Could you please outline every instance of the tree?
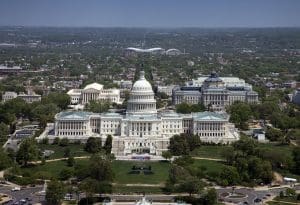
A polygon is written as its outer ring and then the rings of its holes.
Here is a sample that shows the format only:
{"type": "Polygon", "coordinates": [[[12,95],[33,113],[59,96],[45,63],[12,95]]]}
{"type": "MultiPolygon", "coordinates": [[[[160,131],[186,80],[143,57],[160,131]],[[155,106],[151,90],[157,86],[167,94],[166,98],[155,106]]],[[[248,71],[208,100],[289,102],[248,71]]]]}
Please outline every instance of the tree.
{"type": "Polygon", "coordinates": [[[237,102],[232,105],[231,105],[229,109],[230,115],[230,121],[236,124],[236,126],[242,129],[247,129],[247,124],[246,122],[250,119],[251,115],[252,112],[250,107],[248,104],[240,102],[237,102]]]}
{"type": "Polygon", "coordinates": [[[101,149],[101,138],[89,137],[86,144],[85,145],[85,151],[89,152],[90,153],[96,153],[100,151],[101,149]]]}
{"type": "Polygon", "coordinates": [[[38,154],[38,149],[36,143],[37,142],[33,139],[30,138],[26,139],[21,143],[21,144],[16,156],[16,159],[18,163],[23,165],[26,166],[27,166],[28,162],[37,158],[38,154]]]}
{"type": "Polygon", "coordinates": [[[213,188],[212,188],[207,191],[207,192],[204,196],[205,204],[210,205],[216,204],[217,202],[217,193],[215,189],[213,188]]]}
{"type": "Polygon", "coordinates": [[[191,112],[190,107],[190,105],[184,102],[185,103],[183,103],[176,105],[176,111],[177,113],[181,113],[186,114],[191,112]]]}
{"type": "Polygon", "coordinates": [[[294,189],[288,188],[287,188],[285,192],[286,192],[286,196],[295,196],[296,195],[296,191],[294,189]]]}
{"type": "Polygon", "coordinates": [[[162,153],[162,157],[166,159],[166,160],[170,160],[172,157],[172,155],[170,151],[163,151],[162,153]]]}
{"type": "Polygon", "coordinates": [[[300,172],[300,147],[295,147],[293,150],[292,156],[293,155],[294,166],[292,170],[295,174],[299,174],[300,172]]]}
{"type": "Polygon", "coordinates": [[[234,167],[227,166],[225,167],[224,167],[220,173],[220,179],[226,179],[226,180],[228,183],[228,185],[235,185],[239,183],[240,179],[240,177],[238,172],[236,168],[234,167]]]}
{"type": "Polygon", "coordinates": [[[60,142],[60,138],[59,137],[55,137],[53,141],[53,144],[57,144],[57,146],[60,142]]]}
{"type": "Polygon", "coordinates": [[[7,141],[9,132],[9,128],[8,127],[5,123],[1,122],[0,125],[0,146],[1,146],[7,141]]]}
{"type": "Polygon", "coordinates": [[[239,151],[243,153],[244,156],[253,155],[255,155],[257,152],[257,142],[250,138],[246,137],[242,137],[239,141],[234,142],[233,145],[234,149],[239,151]]]}
{"type": "Polygon", "coordinates": [[[47,123],[48,122],[52,122],[56,113],[59,112],[59,109],[56,104],[52,103],[48,103],[50,104],[43,104],[33,105],[31,113],[31,119],[34,120],[38,120],[40,123],[41,127],[45,127],[47,123]]]}
{"type": "Polygon", "coordinates": [[[109,101],[90,101],[88,105],[87,106],[87,110],[92,111],[90,112],[100,113],[107,112],[109,108],[110,104],[109,101]]]}
{"type": "Polygon", "coordinates": [[[172,164],[169,170],[169,182],[173,184],[179,183],[179,182],[188,178],[189,176],[190,178],[190,173],[185,169],[182,167],[175,164],[172,164]]]}
{"type": "Polygon", "coordinates": [[[51,92],[49,95],[42,98],[42,104],[48,104],[52,103],[56,105],[62,110],[68,109],[67,108],[71,101],[70,100],[70,96],[65,93],[63,93],[51,92]]]}
{"type": "Polygon", "coordinates": [[[48,204],[51,204],[56,205],[60,203],[60,202],[63,198],[65,194],[65,187],[63,183],[55,180],[51,181],[48,184],[46,192],[46,196],[45,197],[48,204]]]}
{"type": "Polygon", "coordinates": [[[12,165],[12,160],[2,148],[0,146],[0,170],[6,169],[7,168],[12,165]]]}
{"type": "Polygon", "coordinates": [[[69,167],[73,167],[75,163],[75,160],[73,156],[69,156],[67,160],[67,164],[69,167]]]}
{"type": "Polygon", "coordinates": [[[191,177],[183,181],[179,184],[179,187],[180,191],[189,193],[190,197],[193,194],[198,194],[202,190],[204,186],[202,182],[197,178],[193,177],[191,177]]]}
{"type": "Polygon", "coordinates": [[[281,140],[284,136],[284,135],[281,130],[273,128],[268,128],[266,131],[266,137],[271,141],[277,141],[281,140]]]}
{"type": "Polygon", "coordinates": [[[97,180],[102,181],[112,181],[113,177],[113,173],[112,169],[111,162],[99,154],[94,154],[90,159],[89,165],[89,169],[90,177],[97,180]]]}
{"type": "Polygon", "coordinates": [[[108,135],[105,142],[104,149],[106,153],[106,154],[110,154],[111,153],[112,145],[112,140],[113,140],[111,135],[108,135]]]}
{"type": "Polygon", "coordinates": [[[68,138],[64,138],[60,140],[59,145],[64,147],[68,145],[69,143],[69,139],[68,138]]]}
{"type": "Polygon", "coordinates": [[[196,135],[190,134],[192,135],[187,135],[186,138],[189,146],[189,150],[192,151],[196,148],[200,146],[201,144],[200,137],[197,135],[196,135]]]}
{"type": "Polygon", "coordinates": [[[235,151],[233,147],[229,147],[227,151],[227,149],[222,151],[221,155],[223,156],[226,161],[226,162],[228,165],[232,165],[235,159],[235,151]]]}
{"type": "Polygon", "coordinates": [[[72,169],[68,168],[64,168],[64,170],[63,168],[59,174],[59,179],[62,180],[67,180],[73,176],[73,172],[72,169]]]}
{"type": "Polygon", "coordinates": [[[97,193],[99,188],[99,184],[97,180],[90,178],[88,178],[84,180],[80,183],[79,187],[79,191],[80,190],[85,193],[86,197],[87,204],[89,204],[88,202],[89,198],[93,197],[93,194],[97,193]]]}
{"type": "Polygon", "coordinates": [[[170,138],[170,143],[169,148],[172,155],[178,156],[183,155],[187,155],[189,152],[189,146],[186,139],[185,135],[174,135],[174,136],[170,138]]]}
{"type": "Polygon", "coordinates": [[[70,157],[71,151],[69,147],[66,147],[64,150],[64,157],[70,157]]]}

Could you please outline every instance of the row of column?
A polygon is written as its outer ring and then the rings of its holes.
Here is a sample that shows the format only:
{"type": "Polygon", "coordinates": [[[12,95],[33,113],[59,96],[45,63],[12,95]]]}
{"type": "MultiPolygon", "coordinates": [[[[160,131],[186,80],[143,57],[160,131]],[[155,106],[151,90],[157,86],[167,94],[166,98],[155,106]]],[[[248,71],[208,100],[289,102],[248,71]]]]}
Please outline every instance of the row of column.
{"type": "Polygon", "coordinates": [[[204,123],[200,122],[202,123],[197,123],[197,130],[205,130],[214,131],[218,131],[223,130],[223,124],[221,123],[204,123]]]}
{"type": "Polygon", "coordinates": [[[156,108],[156,107],[155,103],[151,104],[132,104],[130,103],[128,107],[129,110],[134,111],[150,110],[152,110],[156,108]]]}
{"type": "Polygon", "coordinates": [[[99,95],[98,93],[83,93],[82,99],[83,103],[86,103],[92,100],[94,100],[98,99],[99,95]]]}
{"type": "Polygon", "coordinates": [[[68,130],[73,129],[81,130],[85,129],[84,126],[84,122],[74,122],[71,121],[67,122],[59,122],[58,128],[61,129],[70,129],[68,130]]]}
{"type": "Polygon", "coordinates": [[[147,131],[151,131],[152,129],[152,124],[150,123],[138,122],[134,122],[136,123],[131,123],[131,130],[134,131],[139,131],[137,132],[141,131],[145,132],[147,131]]]}

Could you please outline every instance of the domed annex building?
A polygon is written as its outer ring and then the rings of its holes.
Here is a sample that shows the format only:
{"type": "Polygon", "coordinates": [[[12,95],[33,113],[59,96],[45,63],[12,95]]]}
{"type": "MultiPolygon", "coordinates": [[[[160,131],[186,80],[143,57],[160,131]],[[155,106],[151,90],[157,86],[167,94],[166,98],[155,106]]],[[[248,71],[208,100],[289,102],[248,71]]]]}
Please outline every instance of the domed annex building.
{"type": "Polygon", "coordinates": [[[229,117],[226,113],[208,112],[203,112],[187,114],[180,114],[170,111],[158,112],[156,108],[156,102],[151,84],[145,79],[144,72],[141,70],[139,80],[134,83],[127,104],[127,109],[126,114],[112,113],[94,113],[79,111],[71,111],[58,113],[55,117],[55,122],[53,126],[48,126],[45,131],[39,138],[40,139],[47,137],[50,141],[57,137],[62,138],[67,138],[72,141],[80,140],[84,142],[90,137],[97,137],[101,138],[103,144],[108,135],[112,135],[113,139],[112,153],[116,156],[125,156],[133,154],[146,154],[161,156],[162,152],[168,150],[169,140],[173,135],[184,133],[188,133],[198,135],[201,141],[216,143],[229,143],[239,139],[239,135],[233,124],[229,123],[229,117]]]}

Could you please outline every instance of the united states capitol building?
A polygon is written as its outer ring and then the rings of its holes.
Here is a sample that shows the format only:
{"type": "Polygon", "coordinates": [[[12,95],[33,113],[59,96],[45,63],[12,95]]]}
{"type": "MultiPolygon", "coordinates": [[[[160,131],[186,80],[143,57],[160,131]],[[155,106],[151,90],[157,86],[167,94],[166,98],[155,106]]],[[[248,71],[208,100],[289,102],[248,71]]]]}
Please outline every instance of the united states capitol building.
{"type": "Polygon", "coordinates": [[[53,126],[48,126],[45,131],[39,138],[39,140],[46,137],[50,140],[57,137],[62,138],[67,138],[72,141],[79,140],[84,142],[90,137],[100,137],[103,143],[108,135],[113,135],[113,141],[112,152],[117,156],[124,156],[136,153],[147,153],[151,155],[156,155],[160,156],[162,152],[167,150],[169,145],[169,139],[174,135],[184,133],[194,134],[199,136],[202,141],[216,143],[229,143],[239,139],[239,135],[233,124],[229,123],[229,116],[224,112],[203,112],[187,114],[180,114],[173,111],[164,111],[158,112],[156,108],[156,102],[151,84],[145,78],[142,70],[139,79],[133,85],[127,105],[126,114],[112,113],[94,113],[79,111],[69,111],[58,113],[55,117],[55,122],[53,126]]]}

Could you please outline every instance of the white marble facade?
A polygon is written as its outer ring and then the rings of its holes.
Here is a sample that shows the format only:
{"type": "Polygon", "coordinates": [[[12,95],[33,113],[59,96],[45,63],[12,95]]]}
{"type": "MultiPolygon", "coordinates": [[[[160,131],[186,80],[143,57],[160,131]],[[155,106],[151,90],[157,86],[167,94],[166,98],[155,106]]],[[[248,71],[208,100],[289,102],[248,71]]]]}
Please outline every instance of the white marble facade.
{"type": "Polygon", "coordinates": [[[187,133],[198,135],[202,141],[216,143],[229,143],[239,139],[239,135],[233,124],[229,123],[229,116],[225,113],[205,112],[186,114],[179,114],[172,111],[166,112],[157,112],[155,99],[151,84],[146,80],[142,71],[139,80],[134,83],[128,103],[128,108],[125,115],[114,113],[103,113],[103,114],[78,111],[64,112],[58,113],[55,117],[54,131],[50,134],[43,134],[43,137],[53,138],[58,137],[63,138],[67,138],[71,140],[80,140],[85,141],[90,137],[101,137],[103,142],[109,134],[113,136],[113,143],[112,152],[117,156],[123,156],[135,153],[148,153],[152,155],[161,155],[163,151],[168,149],[170,137],[176,134],[187,133]]]}
{"type": "Polygon", "coordinates": [[[89,103],[91,101],[110,101],[110,102],[119,104],[121,103],[120,96],[120,90],[118,89],[105,89],[104,90],[103,85],[97,83],[93,83],[88,85],[83,89],[72,89],[66,93],[71,97],[71,104],[74,105],[80,104],[85,105],[89,103]]]}

